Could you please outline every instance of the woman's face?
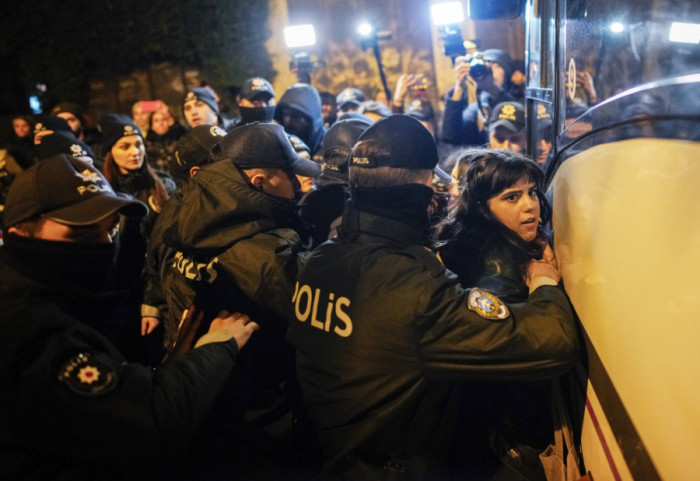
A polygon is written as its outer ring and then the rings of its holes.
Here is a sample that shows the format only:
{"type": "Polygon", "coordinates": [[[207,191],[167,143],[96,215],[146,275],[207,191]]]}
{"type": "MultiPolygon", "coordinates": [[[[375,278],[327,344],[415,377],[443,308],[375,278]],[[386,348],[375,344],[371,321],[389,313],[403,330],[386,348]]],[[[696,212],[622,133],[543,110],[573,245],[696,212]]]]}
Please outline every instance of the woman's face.
{"type": "Polygon", "coordinates": [[[156,111],[152,114],[151,123],[151,128],[156,134],[161,135],[165,135],[168,131],[170,126],[169,123],[169,119],[167,115],[161,112],[156,111]]]}
{"type": "Polygon", "coordinates": [[[540,206],[535,184],[525,178],[521,178],[515,184],[488,200],[488,206],[491,212],[500,222],[527,242],[534,240],[537,235],[540,215],[540,206]]]}
{"type": "Polygon", "coordinates": [[[145,156],[145,147],[142,139],[140,135],[130,135],[119,139],[111,149],[112,155],[117,166],[122,174],[127,174],[131,171],[139,170],[143,164],[145,156]]]}

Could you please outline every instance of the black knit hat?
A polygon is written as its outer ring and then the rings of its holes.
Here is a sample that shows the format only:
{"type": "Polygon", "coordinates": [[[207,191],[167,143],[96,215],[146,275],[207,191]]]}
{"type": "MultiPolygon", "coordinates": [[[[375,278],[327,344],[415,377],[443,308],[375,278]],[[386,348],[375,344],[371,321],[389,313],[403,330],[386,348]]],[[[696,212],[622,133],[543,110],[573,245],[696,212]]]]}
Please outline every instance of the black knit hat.
{"type": "Polygon", "coordinates": [[[121,114],[107,114],[99,122],[99,127],[103,135],[102,142],[102,152],[105,154],[110,151],[116,142],[123,137],[135,135],[139,135],[143,140],[143,135],[141,130],[136,124],[131,117],[121,114]]]}
{"type": "Polygon", "coordinates": [[[227,134],[224,130],[217,126],[207,125],[200,125],[193,128],[188,132],[178,141],[175,152],[175,160],[178,166],[176,170],[176,175],[188,176],[191,168],[211,162],[210,152],[213,146],[222,139],[227,134]]]}
{"type": "Polygon", "coordinates": [[[74,103],[70,102],[59,102],[51,111],[52,116],[56,116],[60,113],[68,112],[74,115],[80,122],[83,127],[85,127],[85,121],[83,109],[78,105],[74,103]]]}
{"type": "Polygon", "coordinates": [[[358,109],[358,112],[363,113],[373,113],[382,117],[387,117],[393,114],[393,113],[389,107],[382,103],[374,100],[370,100],[362,103],[358,109]]]}
{"type": "Polygon", "coordinates": [[[3,219],[4,226],[9,227],[39,215],[63,224],[76,226],[93,224],[116,212],[133,217],[143,217],[149,212],[146,206],[129,195],[115,192],[100,172],[92,166],[70,156],[61,154],[42,161],[26,170],[15,179],[10,188],[6,198],[3,219]]]}
{"type": "Polygon", "coordinates": [[[54,133],[43,137],[41,142],[38,146],[38,153],[41,160],[47,159],[59,154],[66,154],[76,158],[85,157],[89,157],[94,160],[95,156],[93,152],[89,146],[77,138],[71,133],[60,131],[55,131],[54,133]]]}
{"type": "Polygon", "coordinates": [[[212,156],[214,160],[230,160],[241,169],[268,168],[282,169],[288,173],[297,174],[308,177],[314,177],[318,175],[321,169],[319,164],[299,156],[290,143],[281,125],[269,123],[260,123],[256,122],[238,127],[232,130],[218,143],[212,149],[212,156]]]}
{"type": "Polygon", "coordinates": [[[216,97],[211,89],[207,87],[198,87],[196,88],[192,88],[188,93],[183,102],[183,108],[185,103],[194,100],[199,100],[205,103],[219,116],[220,114],[218,103],[216,97]]]}
{"type": "Polygon", "coordinates": [[[372,124],[372,120],[366,121],[357,119],[339,120],[331,126],[325,135],[322,142],[323,161],[321,177],[328,177],[341,180],[347,180],[348,163],[353,147],[360,135],[368,129],[372,124]]]}
{"type": "Polygon", "coordinates": [[[363,157],[356,156],[354,148],[350,160],[350,166],[365,168],[388,167],[414,169],[430,169],[443,180],[450,181],[450,176],[438,167],[438,156],[436,144],[433,136],[417,119],[401,114],[395,114],[380,120],[371,126],[358,138],[358,142],[363,141],[373,140],[389,151],[389,156],[363,157]]]}

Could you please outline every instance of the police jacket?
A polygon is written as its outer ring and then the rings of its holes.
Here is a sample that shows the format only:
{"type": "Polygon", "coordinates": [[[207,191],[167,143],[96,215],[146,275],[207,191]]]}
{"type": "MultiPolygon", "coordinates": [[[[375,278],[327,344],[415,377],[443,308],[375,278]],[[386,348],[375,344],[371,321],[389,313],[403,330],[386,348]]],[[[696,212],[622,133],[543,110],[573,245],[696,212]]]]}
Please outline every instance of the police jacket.
{"type": "Polygon", "coordinates": [[[234,340],[201,346],[154,372],[146,366],[126,363],[111,341],[98,330],[114,301],[114,295],[109,292],[100,294],[83,289],[66,281],[56,282],[7,252],[7,246],[0,250],[0,408],[0,463],[3,479],[139,479],[147,472],[159,471],[174,463],[173,456],[184,454],[188,441],[202,424],[231,374],[238,348],[234,340]]]}
{"type": "Polygon", "coordinates": [[[231,161],[221,161],[203,167],[183,190],[181,197],[173,198],[173,211],[177,213],[163,233],[164,242],[175,251],[174,257],[163,273],[161,285],[169,310],[165,335],[175,336],[182,312],[194,303],[212,316],[222,309],[246,313],[262,327],[246,346],[246,358],[240,357],[234,380],[237,407],[244,410],[269,405],[273,410],[279,393],[278,386],[286,382],[293,373],[293,351],[284,341],[287,324],[286,315],[291,307],[292,280],[296,273],[301,240],[293,227],[296,219],[294,202],[269,195],[251,186],[231,161]]]}
{"type": "Polygon", "coordinates": [[[530,380],[554,376],[571,368],[577,356],[577,336],[573,315],[564,293],[557,287],[541,286],[525,302],[506,305],[490,293],[477,289],[465,290],[434,255],[421,246],[423,230],[401,222],[350,208],[344,214],[340,235],[317,248],[301,270],[295,288],[288,340],[297,350],[297,372],[305,404],[317,430],[322,448],[325,473],[343,474],[344,479],[366,479],[392,472],[400,479],[440,479],[440,460],[452,439],[461,379],[530,380]]]}

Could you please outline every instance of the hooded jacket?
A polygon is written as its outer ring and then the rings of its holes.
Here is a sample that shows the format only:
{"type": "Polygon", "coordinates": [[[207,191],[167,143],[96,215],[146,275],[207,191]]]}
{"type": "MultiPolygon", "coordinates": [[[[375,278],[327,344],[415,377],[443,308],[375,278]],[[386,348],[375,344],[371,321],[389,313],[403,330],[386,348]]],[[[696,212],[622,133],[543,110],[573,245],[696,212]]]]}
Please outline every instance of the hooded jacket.
{"type": "Polygon", "coordinates": [[[300,237],[292,227],[295,221],[295,202],[269,195],[252,187],[231,161],[221,161],[203,167],[183,190],[182,195],[171,200],[177,203],[170,211],[177,213],[163,234],[164,242],[175,251],[173,262],[167,266],[162,278],[162,288],[169,310],[165,327],[168,338],[175,338],[182,311],[194,303],[205,312],[205,319],[210,319],[223,309],[247,314],[262,327],[246,346],[247,356],[235,371],[230,405],[234,412],[233,418],[241,422],[245,412],[251,410],[265,411],[272,417],[277,413],[283,413],[286,405],[285,390],[279,388],[293,379],[293,350],[283,341],[287,325],[286,314],[291,307],[292,280],[297,270],[297,257],[300,251],[300,237]]]}
{"type": "Polygon", "coordinates": [[[317,90],[311,85],[302,83],[298,83],[288,88],[280,100],[277,104],[275,109],[274,120],[283,126],[282,117],[282,109],[286,107],[294,109],[304,114],[311,122],[311,131],[307,138],[299,137],[311,148],[312,158],[320,148],[322,140],[326,130],[322,114],[322,105],[320,97],[317,90]]]}

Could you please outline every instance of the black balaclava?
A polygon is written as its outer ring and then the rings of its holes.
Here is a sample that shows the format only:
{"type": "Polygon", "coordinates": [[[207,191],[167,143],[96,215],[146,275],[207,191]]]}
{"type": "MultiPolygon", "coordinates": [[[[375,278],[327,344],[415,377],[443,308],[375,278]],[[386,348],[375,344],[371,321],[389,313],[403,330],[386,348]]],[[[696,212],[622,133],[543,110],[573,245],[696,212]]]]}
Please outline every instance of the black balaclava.
{"type": "Polygon", "coordinates": [[[246,124],[256,122],[272,122],[275,110],[275,106],[259,107],[245,107],[239,106],[239,110],[241,115],[242,124],[246,124]]]}

